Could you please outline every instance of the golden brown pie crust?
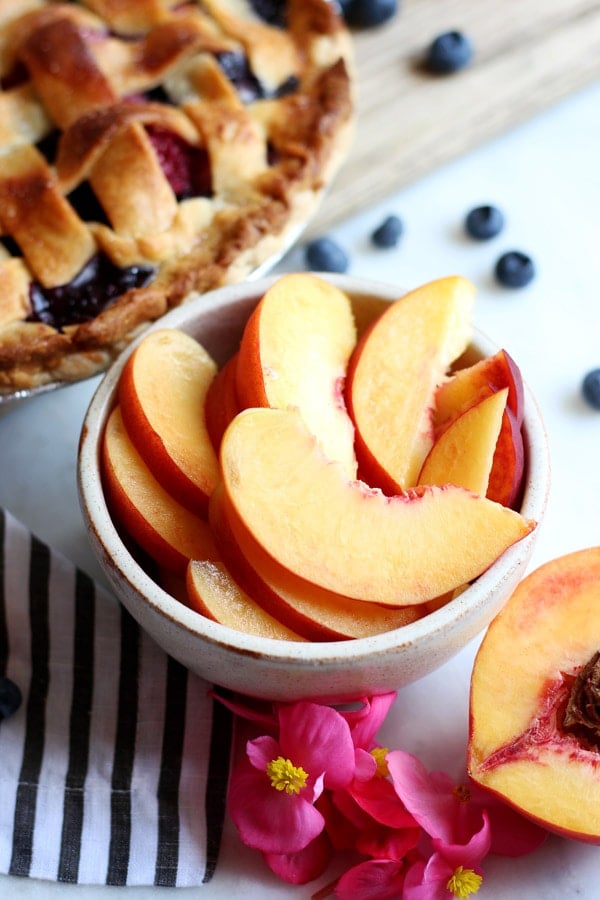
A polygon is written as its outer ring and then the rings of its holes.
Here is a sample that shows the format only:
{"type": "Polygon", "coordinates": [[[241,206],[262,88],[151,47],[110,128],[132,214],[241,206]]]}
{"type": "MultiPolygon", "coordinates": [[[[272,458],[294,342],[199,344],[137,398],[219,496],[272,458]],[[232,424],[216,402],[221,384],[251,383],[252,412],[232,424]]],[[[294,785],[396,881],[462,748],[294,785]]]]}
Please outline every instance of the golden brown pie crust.
{"type": "Polygon", "coordinates": [[[245,0],[209,0],[181,3],[174,0],[89,0],[82,4],[23,0],[0,6],[0,140],[0,393],[8,393],[52,382],[77,380],[103,369],[138,331],[189,295],[243,279],[284,249],[311,215],[346,154],[353,133],[354,115],[350,38],[334,5],[326,0],[288,0],[286,30],[264,23],[245,0]],[[155,275],[146,286],[127,290],[94,318],[58,328],[28,319],[31,311],[30,284],[34,281],[46,288],[68,284],[98,252],[122,268],[138,265],[154,267],[155,275]],[[147,127],[173,132],[189,145],[203,149],[210,161],[212,195],[177,200],[149,139],[147,127]],[[267,99],[242,99],[216,59],[222,53],[244,54],[267,99]],[[90,184],[106,215],[106,221],[83,221],[67,196],[82,183],[90,184]],[[50,161],[36,146],[53,131],[59,134],[56,154],[50,161]],[[149,92],[161,86],[171,102],[148,99],[149,92]],[[9,249],[17,245],[23,255],[12,256],[9,249]]]}

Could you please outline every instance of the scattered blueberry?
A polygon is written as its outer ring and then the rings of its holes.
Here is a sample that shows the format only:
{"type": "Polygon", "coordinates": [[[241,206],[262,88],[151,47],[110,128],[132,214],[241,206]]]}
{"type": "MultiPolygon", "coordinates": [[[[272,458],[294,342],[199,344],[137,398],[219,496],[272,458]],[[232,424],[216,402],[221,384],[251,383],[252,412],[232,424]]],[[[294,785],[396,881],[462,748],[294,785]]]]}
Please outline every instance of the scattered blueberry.
{"type": "Polygon", "coordinates": [[[525,286],[531,282],[535,274],[535,267],[531,258],[526,254],[520,251],[510,251],[503,254],[498,260],[495,267],[495,275],[499,283],[506,287],[515,288],[520,288],[525,286]]]}
{"type": "Polygon", "coordinates": [[[454,30],[439,35],[430,45],[427,52],[425,62],[426,67],[429,71],[439,74],[446,74],[454,72],[467,66],[472,61],[474,50],[470,39],[462,32],[454,30]]]}
{"type": "Polygon", "coordinates": [[[19,707],[22,701],[22,697],[20,689],[12,680],[5,676],[0,676],[0,721],[12,715],[19,707]]]}
{"type": "Polygon", "coordinates": [[[581,389],[584,398],[588,404],[596,410],[600,410],[600,368],[597,368],[587,373],[583,380],[581,389]]]}
{"type": "Polygon", "coordinates": [[[340,5],[344,18],[349,25],[356,27],[372,27],[382,24],[392,18],[396,13],[398,9],[398,0],[344,0],[340,0],[340,5]]]}
{"type": "Polygon", "coordinates": [[[487,240],[492,238],[499,234],[504,226],[504,215],[498,208],[490,205],[483,205],[473,208],[467,215],[465,221],[465,229],[470,236],[478,240],[487,240]]]}
{"type": "Polygon", "coordinates": [[[305,249],[305,257],[309,268],[316,271],[340,273],[345,273],[349,267],[349,258],[345,251],[334,241],[328,237],[321,237],[310,242],[305,249]]]}
{"type": "Polygon", "coordinates": [[[372,243],[379,248],[391,248],[397,246],[403,231],[403,224],[400,218],[395,215],[389,215],[373,232],[371,236],[372,243]]]}

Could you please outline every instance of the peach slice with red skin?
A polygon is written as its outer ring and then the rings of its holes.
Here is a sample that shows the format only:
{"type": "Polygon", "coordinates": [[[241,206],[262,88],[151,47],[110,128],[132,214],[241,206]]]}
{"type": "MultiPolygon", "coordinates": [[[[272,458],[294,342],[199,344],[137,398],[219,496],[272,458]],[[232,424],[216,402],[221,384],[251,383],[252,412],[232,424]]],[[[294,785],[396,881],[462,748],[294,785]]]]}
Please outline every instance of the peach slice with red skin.
{"type": "Polygon", "coordinates": [[[218,555],[212,534],[206,521],[178,503],[158,482],[135,448],[124,425],[120,407],[116,406],[109,416],[102,439],[102,475],[110,511],[122,528],[161,566],[178,573],[184,573],[190,558],[216,559],[218,555]]]}
{"type": "Polygon", "coordinates": [[[590,547],[549,561],[528,575],[517,587],[508,602],[489,627],[476,656],[471,680],[468,772],[476,782],[550,830],[591,843],[600,843],[600,659],[600,547],[590,547]]]}
{"type": "Polygon", "coordinates": [[[204,348],[193,338],[178,329],[159,329],[148,334],[128,358],[119,382],[119,401],[128,432],[137,450],[163,487],[181,504],[194,512],[206,513],[209,497],[218,478],[218,461],[207,430],[204,411],[206,394],[215,376],[217,366],[204,348]]]}
{"type": "Polygon", "coordinates": [[[215,376],[208,388],[205,401],[205,417],[207,430],[214,450],[218,454],[223,434],[231,421],[241,409],[237,395],[236,384],[236,371],[238,355],[236,352],[221,368],[215,376]]]}
{"type": "Polygon", "coordinates": [[[485,398],[458,416],[436,441],[426,459],[418,479],[418,484],[435,484],[440,485],[451,483],[485,496],[487,489],[499,435],[501,431],[508,393],[506,388],[485,398]]]}
{"type": "Polygon", "coordinates": [[[424,461],[433,443],[432,410],[435,390],[445,377],[450,364],[465,351],[471,337],[471,314],[475,293],[474,286],[464,278],[453,276],[428,283],[406,294],[387,308],[362,335],[351,357],[346,383],[346,403],[356,431],[355,443],[360,477],[370,485],[378,487],[391,496],[415,484],[424,461]]]}
{"type": "Polygon", "coordinates": [[[327,460],[296,410],[248,409],[237,415],[223,437],[220,457],[224,490],[249,536],[281,565],[307,581],[349,597],[397,607],[423,603],[479,576],[512,544],[529,534],[535,525],[515,512],[456,486],[420,487],[391,498],[359,481],[349,481],[341,466],[327,460]]]}
{"type": "Polygon", "coordinates": [[[273,639],[299,641],[307,640],[279,622],[262,609],[233,579],[223,563],[206,560],[191,560],[187,568],[186,581],[189,605],[199,613],[225,626],[245,633],[273,639]]]}
{"type": "Polygon", "coordinates": [[[425,611],[422,607],[413,606],[396,609],[349,598],[308,583],[280,565],[252,541],[228,500],[220,485],[211,496],[209,518],[218,549],[235,581],[267,611],[279,621],[313,641],[340,640],[362,638],[401,627],[421,617],[425,611]]]}
{"type": "Polygon", "coordinates": [[[495,451],[486,494],[488,498],[509,507],[515,507],[520,496],[525,466],[525,454],[523,436],[517,420],[511,409],[507,406],[504,412],[502,424],[495,451]]]}
{"type": "Polygon", "coordinates": [[[438,433],[466,409],[488,396],[491,392],[495,392],[504,388],[508,389],[508,407],[515,418],[518,428],[522,426],[524,411],[524,385],[519,367],[506,350],[502,349],[496,353],[473,364],[453,372],[451,376],[439,386],[435,394],[434,425],[438,433]]]}
{"type": "Polygon", "coordinates": [[[298,408],[311,431],[315,434],[326,456],[341,463],[351,478],[355,476],[357,468],[354,450],[354,428],[345,407],[343,390],[348,361],[356,343],[356,329],[351,302],[348,296],[332,284],[309,273],[299,273],[283,276],[269,288],[258,303],[245,326],[238,355],[237,372],[237,394],[241,408],[266,407],[285,409],[289,407],[298,408]]]}

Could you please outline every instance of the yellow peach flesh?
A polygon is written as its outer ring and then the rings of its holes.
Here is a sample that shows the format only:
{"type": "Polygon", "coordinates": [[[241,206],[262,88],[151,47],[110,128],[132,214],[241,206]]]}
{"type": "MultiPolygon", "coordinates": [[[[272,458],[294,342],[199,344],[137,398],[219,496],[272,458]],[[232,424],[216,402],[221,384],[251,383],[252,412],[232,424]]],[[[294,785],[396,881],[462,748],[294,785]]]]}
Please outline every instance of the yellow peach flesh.
{"type": "Polygon", "coordinates": [[[227,496],[249,532],[270,555],[297,575],[325,588],[356,598],[398,607],[426,602],[480,575],[511,545],[527,535],[535,526],[517,513],[455,486],[429,487],[390,498],[358,481],[348,481],[341,467],[326,459],[296,411],[248,408],[234,419],[224,436],[221,448],[222,477],[227,496]]]}
{"type": "Polygon", "coordinates": [[[431,420],[434,393],[452,362],[463,353],[471,337],[471,313],[474,300],[474,286],[461,277],[450,277],[431,282],[403,296],[385,311],[364,334],[351,359],[346,392],[348,405],[357,433],[357,454],[364,479],[392,493],[415,484],[424,460],[433,443],[433,430],[431,420]]]}

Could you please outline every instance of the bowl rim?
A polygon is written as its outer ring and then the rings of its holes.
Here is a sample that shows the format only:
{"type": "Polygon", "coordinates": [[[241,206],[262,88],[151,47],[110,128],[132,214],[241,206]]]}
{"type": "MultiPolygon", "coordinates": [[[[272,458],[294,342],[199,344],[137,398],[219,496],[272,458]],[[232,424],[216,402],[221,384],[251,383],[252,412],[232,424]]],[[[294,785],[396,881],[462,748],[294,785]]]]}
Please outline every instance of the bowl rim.
{"type": "MultiPolygon", "coordinates": [[[[462,620],[482,610],[490,593],[502,582],[511,579],[527,555],[527,548],[536,538],[547,506],[550,483],[550,460],[547,434],[538,404],[524,378],[524,410],[523,431],[526,447],[525,482],[520,512],[538,523],[531,533],[513,545],[452,602],[409,624],[371,636],[346,640],[293,642],[251,635],[210,620],[173,597],[155,582],[128,551],[110,515],[101,486],[99,463],[99,438],[108,414],[113,407],[120,375],[130,355],[150,331],[165,328],[177,328],[194,333],[190,322],[197,313],[207,315],[213,310],[240,301],[258,300],[270,285],[281,278],[282,273],[255,280],[221,287],[202,295],[195,295],[159,319],[128,345],[111,365],[96,388],[83,420],[77,460],[77,483],[80,505],[88,533],[102,567],[120,599],[118,589],[124,580],[155,614],[185,630],[193,637],[243,657],[261,656],[261,663],[305,665],[354,664],[410,646],[443,630],[446,639],[459,629],[462,620]],[[119,574],[115,576],[111,566],[115,566],[119,574]]],[[[376,280],[344,275],[314,272],[348,293],[373,296],[388,301],[398,299],[405,290],[376,280]]],[[[500,348],[474,325],[471,347],[489,356],[500,348]]]]}

